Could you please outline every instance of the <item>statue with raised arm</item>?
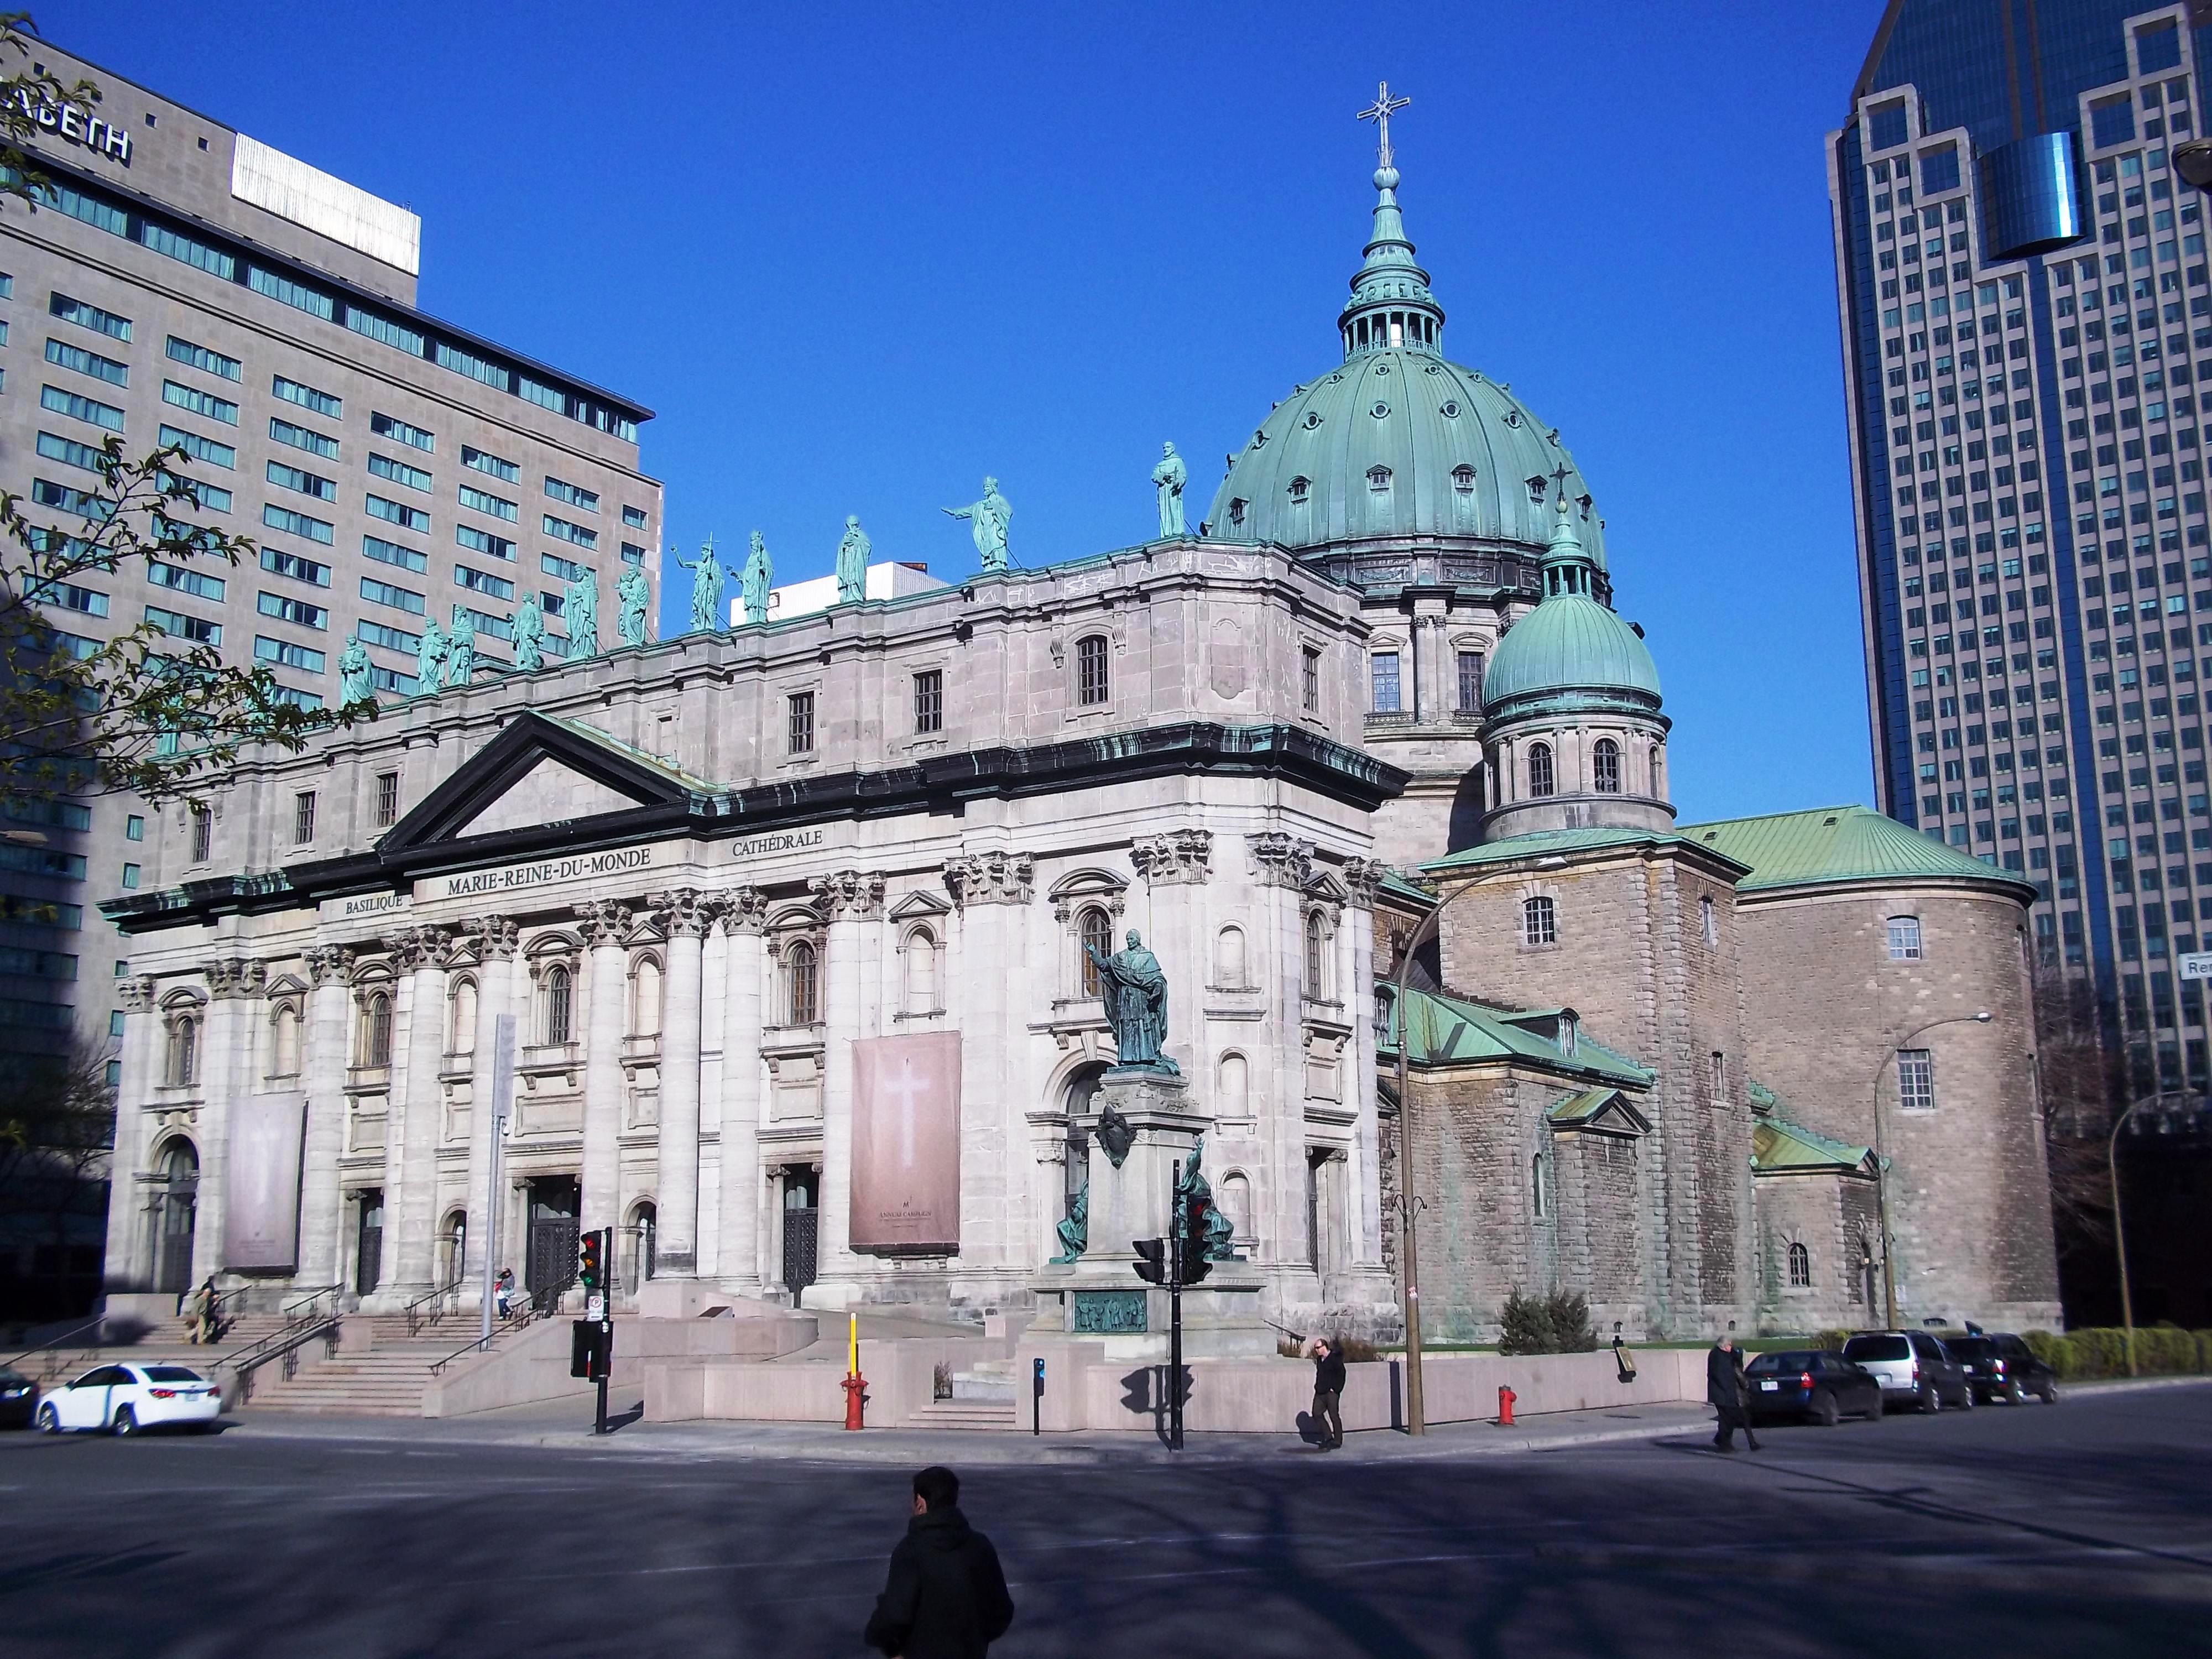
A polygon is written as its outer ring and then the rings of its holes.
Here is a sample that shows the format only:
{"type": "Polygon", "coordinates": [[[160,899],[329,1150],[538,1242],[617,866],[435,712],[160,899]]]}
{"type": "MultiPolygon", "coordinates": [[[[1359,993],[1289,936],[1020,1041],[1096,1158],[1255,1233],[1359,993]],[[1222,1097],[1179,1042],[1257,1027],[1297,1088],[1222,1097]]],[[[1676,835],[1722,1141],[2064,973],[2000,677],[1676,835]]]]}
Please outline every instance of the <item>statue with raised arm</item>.
{"type": "Polygon", "coordinates": [[[999,491],[996,477],[986,477],[983,481],[983,498],[963,507],[942,509],[950,516],[971,520],[973,538],[985,573],[1005,572],[1009,567],[1008,533],[1012,514],[1011,505],[999,491]]]}
{"type": "Polygon", "coordinates": [[[1061,1253],[1048,1258],[1050,1263],[1070,1266],[1079,1259],[1087,1247],[1087,1216],[1088,1182],[1077,1193],[1068,1216],[1055,1225],[1062,1247],[1061,1253]]]}
{"type": "Polygon", "coordinates": [[[626,566],[616,586],[618,605],[617,625],[619,636],[625,646],[641,646],[646,641],[649,599],[649,582],[641,566],[626,566]]]}
{"type": "Polygon", "coordinates": [[[442,685],[447,648],[445,638],[434,617],[426,617],[416,647],[418,695],[434,694],[442,685]]]}
{"type": "Polygon", "coordinates": [[[749,555],[741,576],[740,589],[745,623],[751,624],[764,623],[768,618],[769,590],[772,579],[772,563],[761,532],[756,531],[750,533],[749,555]]]}
{"type": "Polygon", "coordinates": [[[709,535],[696,562],[688,562],[675,555],[677,566],[693,572],[690,630],[695,632],[716,632],[723,629],[722,600],[726,572],[716,554],[713,538],[709,535]]]}
{"type": "Polygon", "coordinates": [[[514,623],[514,662],[517,671],[533,672],[544,667],[543,641],[545,633],[543,610],[537,593],[532,592],[526,595],[519,608],[514,623]]]}
{"type": "Polygon", "coordinates": [[[1159,535],[1162,539],[1181,537],[1187,533],[1182,497],[1188,481],[1187,467],[1171,441],[1164,444],[1164,456],[1150,475],[1155,486],[1159,521],[1159,535]]]}
{"type": "Polygon", "coordinates": [[[568,659],[572,661],[597,655],[599,649],[598,632],[598,593],[596,573],[582,569],[565,585],[562,612],[568,638],[568,659]]]}
{"type": "Polygon", "coordinates": [[[448,639],[445,683],[447,687],[467,687],[473,677],[475,667],[476,629],[472,612],[456,602],[453,608],[453,620],[448,639]]]}
{"type": "Polygon", "coordinates": [[[1176,1063],[1163,1053],[1167,1036],[1167,989],[1164,974],[1155,955],[1143,947],[1139,933],[1132,929],[1127,935],[1127,949],[1110,957],[1102,956],[1095,947],[1085,945],[1085,953],[1097,969],[1106,1018],[1116,1041],[1118,1065],[1180,1073],[1176,1063]]]}
{"type": "Polygon", "coordinates": [[[866,598],[866,569],[872,544],[855,515],[847,516],[846,529],[836,554],[836,568],[838,604],[857,603],[866,598]]]}
{"type": "Polygon", "coordinates": [[[374,700],[374,690],[371,659],[357,633],[348,640],[338,658],[343,702],[350,705],[374,700]]]}
{"type": "Polygon", "coordinates": [[[1192,1201],[1203,1200],[1206,1206],[1201,1243],[1204,1260],[1213,1261],[1233,1261],[1234,1220],[1224,1213],[1214,1202],[1211,1186],[1200,1171],[1205,1138],[1201,1135],[1195,1139],[1176,1182],[1173,1226],[1176,1238],[1183,1239],[1192,1201]]]}

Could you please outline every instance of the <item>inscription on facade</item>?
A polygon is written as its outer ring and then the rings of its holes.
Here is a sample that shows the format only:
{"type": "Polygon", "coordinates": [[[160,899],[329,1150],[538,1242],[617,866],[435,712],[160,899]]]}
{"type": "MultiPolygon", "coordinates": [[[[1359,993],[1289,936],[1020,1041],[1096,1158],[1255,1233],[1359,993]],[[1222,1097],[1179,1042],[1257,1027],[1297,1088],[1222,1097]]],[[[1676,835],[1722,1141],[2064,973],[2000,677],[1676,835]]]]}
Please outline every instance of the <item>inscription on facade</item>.
{"type": "Polygon", "coordinates": [[[827,832],[819,827],[812,830],[761,836],[735,842],[732,845],[732,857],[736,860],[745,860],[782,852],[806,850],[824,846],[827,832]]]}
{"type": "Polygon", "coordinates": [[[647,846],[583,854],[447,877],[435,888],[434,897],[449,898],[508,892],[577,879],[624,873],[652,867],[655,861],[655,849],[647,846]]]}
{"type": "Polygon", "coordinates": [[[69,142],[96,151],[129,167],[131,158],[131,138],[128,131],[92,116],[76,104],[58,105],[33,99],[28,89],[17,88],[8,99],[4,106],[12,112],[31,121],[44,131],[56,134],[69,142]]]}
{"type": "Polygon", "coordinates": [[[323,921],[342,921],[372,917],[381,917],[406,913],[411,909],[412,900],[410,895],[398,891],[348,896],[325,901],[319,907],[320,918],[323,921]]]}

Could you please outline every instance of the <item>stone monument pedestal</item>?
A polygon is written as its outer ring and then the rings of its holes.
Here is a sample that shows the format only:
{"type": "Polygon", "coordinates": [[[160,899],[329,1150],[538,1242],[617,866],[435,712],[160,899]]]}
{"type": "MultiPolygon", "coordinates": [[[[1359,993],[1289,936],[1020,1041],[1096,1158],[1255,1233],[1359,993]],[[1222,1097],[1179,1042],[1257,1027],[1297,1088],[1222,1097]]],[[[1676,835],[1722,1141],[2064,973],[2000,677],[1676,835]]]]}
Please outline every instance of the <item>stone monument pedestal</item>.
{"type": "MultiPolygon", "coordinates": [[[[1091,1111],[1070,1125],[1088,1140],[1087,1243],[1074,1263],[1047,1263],[1030,1282],[1038,1306],[1024,1344],[1100,1344],[1109,1362],[1163,1363],[1168,1358],[1171,1315],[1170,1293],[1136,1277],[1134,1240],[1171,1237],[1176,1182],[1193,1146],[1209,1125],[1191,1106],[1188,1080],[1178,1075],[1146,1067],[1115,1067],[1106,1072],[1091,1111]],[[1129,1139],[1126,1154],[1116,1165],[1109,1140],[1125,1127],[1129,1139]]],[[[1247,1263],[1215,1261],[1205,1282],[1182,1293],[1184,1358],[1194,1358],[1273,1353],[1274,1336],[1258,1313],[1262,1277],[1247,1263]]]]}

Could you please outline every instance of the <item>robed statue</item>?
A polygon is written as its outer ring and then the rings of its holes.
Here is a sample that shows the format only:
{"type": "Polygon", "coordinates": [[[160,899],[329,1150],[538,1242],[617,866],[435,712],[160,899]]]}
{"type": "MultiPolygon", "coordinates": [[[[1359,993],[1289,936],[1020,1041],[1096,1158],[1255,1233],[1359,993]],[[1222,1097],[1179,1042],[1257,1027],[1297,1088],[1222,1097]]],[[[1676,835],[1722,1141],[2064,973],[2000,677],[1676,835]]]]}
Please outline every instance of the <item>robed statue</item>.
{"type": "Polygon", "coordinates": [[[1095,947],[1086,945],[1084,949],[1097,971],[1106,1018],[1116,1041],[1118,1065],[1180,1073],[1176,1063],[1163,1053],[1167,1034],[1167,988],[1164,973],[1155,955],[1143,947],[1139,932],[1132,929],[1127,935],[1127,949],[1110,957],[1102,956],[1095,947]]]}
{"type": "Polygon", "coordinates": [[[338,658],[338,667],[341,677],[343,702],[350,705],[374,700],[374,691],[371,661],[365,647],[357,634],[349,638],[338,658]]]}
{"type": "Polygon", "coordinates": [[[519,671],[532,672],[544,667],[543,641],[545,633],[543,610],[537,592],[527,593],[519,607],[514,623],[514,665],[519,671]]]}
{"type": "Polygon", "coordinates": [[[1159,520],[1159,535],[1162,539],[1182,537],[1187,533],[1182,497],[1188,481],[1188,471],[1172,441],[1164,444],[1164,457],[1152,471],[1152,480],[1155,485],[1159,520]]]}
{"type": "Polygon", "coordinates": [[[578,574],[565,584],[562,612],[567,626],[568,646],[567,656],[572,661],[596,655],[599,651],[598,628],[598,590],[596,573],[580,568],[578,574]]]}
{"type": "Polygon", "coordinates": [[[985,573],[1005,572],[1008,568],[1008,532],[1012,514],[1011,505],[999,491],[996,477],[984,477],[982,499],[963,507],[942,509],[950,516],[971,520],[973,538],[985,573]]]}
{"type": "Polygon", "coordinates": [[[836,560],[838,604],[855,603],[866,599],[866,569],[872,544],[855,515],[848,515],[836,560]]]}
{"type": "Polygon", "coordinates": [[[472,614],[464,606],[456,602],[453,608],[453,620],[448,639],[445,683],[447,687],[466,687],[473,678],[475,665],[476,631],[472,614]]]}
{"type": "Polygon", "coordinates": [[[1193,1201],[1203,1200],[1205,1206],[1204,1236],[1200,1241],[1204,1260],[1211,1261],[1233,1261],[1234,1220],[1222,1212],[1213,1201],[1211,1186],[1200,1170],[1205,1137],[1200,1135],[1195,1139],[1176,1182],[1175,1236],[1182,1240],[1193,1201]]]}
{"type": "Polygon", "coordinates": [[[696,562],[684,562],[678,554],[675,561],[678,567],[693,572],[690,614],[690,632],[718,632],[723,626],[722,608],[725,574],[710,535],[696,562]]]}
{"type": "Polygon", "coordinates": [[[750,533],[749,555],[741,575],[740,592],[746,624],[765,623],[768,617],[772,563],[761,532],[756,531],[750,533]]]}
{"type": "Polygon", "coordinates": [[[1062,1248],[1060,1253],[1048,1259],[1053,1263],[1061,1265],[1073,1264],[1079,1259],[1087,1247],[1087,1217],[1088,1182],[1075,1195],[1068,1215],[1055,1225],[1062,1248]]]}
{"type": "Polygon", "coordinates": [[[434,617],[426,617],[419,637],[416,650],[418,693],[424,695],[434,694],[442,685],[447,648],[444,635],[434,617]]]}
{"type": "Polygon", "coordinates": [[[647,612],[649,603],[649,582],[641,567],[627,565],[616,584],[618,605],[617,627],[620,638],[626,646],[641,646],[646,641],[647,612]]]}

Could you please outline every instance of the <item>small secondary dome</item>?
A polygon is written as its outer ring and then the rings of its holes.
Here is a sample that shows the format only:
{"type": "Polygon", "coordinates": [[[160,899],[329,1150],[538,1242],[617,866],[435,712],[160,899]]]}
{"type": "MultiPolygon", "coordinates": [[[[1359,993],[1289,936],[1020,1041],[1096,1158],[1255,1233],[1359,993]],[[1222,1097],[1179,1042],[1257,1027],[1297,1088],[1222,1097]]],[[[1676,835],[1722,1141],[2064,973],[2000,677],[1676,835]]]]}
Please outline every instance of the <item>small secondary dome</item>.
{"type": "Polygon", "coordinates": [[[1656,665],[1644,641],[1632,626],[1590,594],[1591,562],[1578,538],[1576,507],[1562,491],[1554,506],[1554,527],[1543,566],[1544,596],[1537,605],[1506,632],[1487,661],[1480,698],[1485,716],[1494,719],[1544,708],[1625,708],[1656,713],[1662,698],[1656,665]]]}

